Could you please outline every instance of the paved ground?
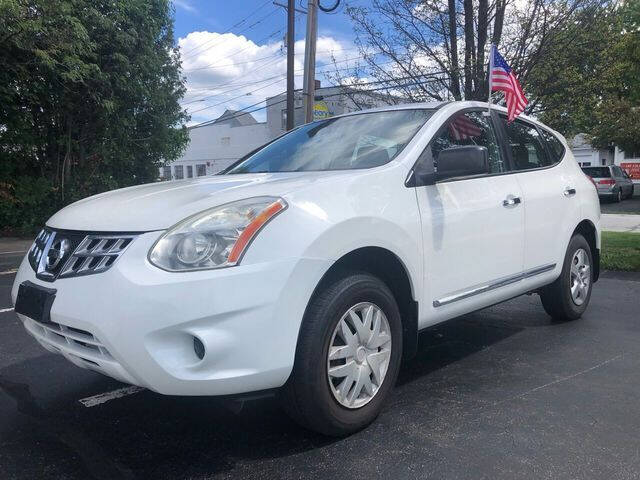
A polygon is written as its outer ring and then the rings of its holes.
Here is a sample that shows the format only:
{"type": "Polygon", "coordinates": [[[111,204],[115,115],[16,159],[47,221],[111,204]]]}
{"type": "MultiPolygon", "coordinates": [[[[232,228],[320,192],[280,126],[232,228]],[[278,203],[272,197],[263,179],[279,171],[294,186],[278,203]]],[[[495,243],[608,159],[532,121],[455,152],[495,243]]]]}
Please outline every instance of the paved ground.
{"type": "MultiPolygon", "coordinates": [[[[219,479],[329,478],[542,479],[638,479],[640,473],[640,274],[606,274],[596,285],[589,310],[579,322],[552,323],[541,308],[537,296],[525,296],[422,332],[418,357],[404,365],[393,397],[377,421],[364,431],[344,440],[328,439],[299,428],[282,413],[273,399],[248,402],[240,412],[231,405],[209,398],[165,397],[146,391],[87,408],[78,400],[124,387],[116,382],[76,367],[40,348],[24,331],[13,312],[0,313],[0,479],[90,478],[219,479]]],[[[8,293],[14,274],[0,275],[0,310],[9,306],[8,293]]],[[[14,254],[0,254],[0,272],[14,269],[20,258],[14,254]]]]}
{"type": "Polygon", "coordinates": [[[601,229],[604,231],[631,232],[640,233],[640,215],[630,214],[607,214],[603,213],[601,216],[601,229]]]}
{"type": "Polygon", "coordinates": [[[626,199],[619,203],[617,203],[607,200],[601,200],[601,209],[602,213],[632,214],[640,214],[640,184],[635,186],[635,193],[633,198],[626,199]]]}

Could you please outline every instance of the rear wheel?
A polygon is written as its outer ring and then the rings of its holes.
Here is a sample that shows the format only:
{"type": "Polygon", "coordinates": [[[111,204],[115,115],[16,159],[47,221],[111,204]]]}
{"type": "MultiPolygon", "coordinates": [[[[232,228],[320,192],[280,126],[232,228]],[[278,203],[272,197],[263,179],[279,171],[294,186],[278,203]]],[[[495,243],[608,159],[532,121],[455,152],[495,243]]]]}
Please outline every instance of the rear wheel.
{"type": "Polygon", "coordinates": [[[290,416],[303,426],[327,435],[343,436],[360,430],[376,418],[397,378],[402,351],[402,328],[399,310],[392,293],[381,280],[367,273],[350,272],[341,275],[321,289],[310,302],[301,327],[293,371],[282,392],[283,406],[290,416]]]}
{"type": "Polygon", "coordinates": [[[622,201],[622,190],[620,187],[615,195],[614,199],[616,203],[618,203],[622,201]]]}
{"type": "Polygon", "coordinates": [[[571,239],[565,255],[562,273],[556,281],[542,288],[540,294],[544,309],[554,320],[571,320],[579,318],[585,311],[590,300],[593,277],[592,265],[593,265],[591,249],[585,238],[581,234],[576,234],[571,239]]]}

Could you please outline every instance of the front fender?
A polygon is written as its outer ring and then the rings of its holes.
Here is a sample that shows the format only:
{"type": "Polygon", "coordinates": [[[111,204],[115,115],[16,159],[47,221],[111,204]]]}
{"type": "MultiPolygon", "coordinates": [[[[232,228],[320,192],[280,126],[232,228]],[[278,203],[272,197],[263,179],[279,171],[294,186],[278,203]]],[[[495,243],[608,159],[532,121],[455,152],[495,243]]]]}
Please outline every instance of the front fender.
{"type": "Polygon", "coordinates": [[[404,265],[409,276],[415,300],[421,300],[423,270],[421,226],[420,216],[414,190],[403,186],[407,171],[400,165],[388,165],[381,168],[329,180],[318,181],[309,187],[284,195],[289,208],[264,227],[246,253],[243,263],[250,263],[282,258],[302,258],[322,260],[331,264],[350,252],[365,247],[379,247],[392,252],[404,265]]]}
{"type": "Polygon", "coordinates": [[[408,274],[413,298],[417,298],[416,293],[420,292],[421,262],[417,261],[421,256],[421,248],[414,234],[395,223],[382,218],[370,217],[360,217],[351,219],[332,225],[310,243],[304,253],[303,257],[331,259],[332,264],[349,253],[364,247],[377,247],[390,251],[400,260],[408,274]]]}

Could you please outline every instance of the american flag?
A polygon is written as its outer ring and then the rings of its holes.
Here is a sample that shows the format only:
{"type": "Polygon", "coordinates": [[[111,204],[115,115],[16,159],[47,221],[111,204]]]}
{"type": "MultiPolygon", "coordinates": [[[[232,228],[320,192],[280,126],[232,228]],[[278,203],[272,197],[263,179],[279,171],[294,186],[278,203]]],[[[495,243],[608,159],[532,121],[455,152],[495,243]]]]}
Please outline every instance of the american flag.
{"type": "Polygon", "coordinates": [[[480,136],[482,132],[482,128],[479,126],[470,118],[465,114],[460,114],[449,124],[449,130],[451,138],[457,141],[471,139],[480,136]]]}
{"type": "Polygon", "coordinates": [[[511,68],[499,53],[496,47],[492,45],[492,52],[490,82],[492,91],[504,91],[508,113],[508,120],[511,122],[523,111],[528,102],[518,81],[511,68]]]}

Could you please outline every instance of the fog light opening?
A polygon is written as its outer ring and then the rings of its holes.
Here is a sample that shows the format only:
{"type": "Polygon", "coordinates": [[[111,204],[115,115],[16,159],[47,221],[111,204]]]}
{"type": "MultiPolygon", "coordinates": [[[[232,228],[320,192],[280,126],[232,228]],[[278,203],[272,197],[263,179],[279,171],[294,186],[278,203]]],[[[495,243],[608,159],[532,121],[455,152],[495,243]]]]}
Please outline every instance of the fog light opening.
{"type": "Polygon", "coordinates": [[[198,359],[202,360],[205,354],[205,349],[204,345],[200,339],[194,335],[193,340],[193,346],[195,354],[198,358],[198,359]]]}

